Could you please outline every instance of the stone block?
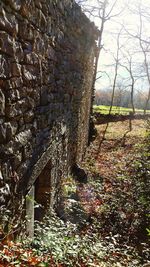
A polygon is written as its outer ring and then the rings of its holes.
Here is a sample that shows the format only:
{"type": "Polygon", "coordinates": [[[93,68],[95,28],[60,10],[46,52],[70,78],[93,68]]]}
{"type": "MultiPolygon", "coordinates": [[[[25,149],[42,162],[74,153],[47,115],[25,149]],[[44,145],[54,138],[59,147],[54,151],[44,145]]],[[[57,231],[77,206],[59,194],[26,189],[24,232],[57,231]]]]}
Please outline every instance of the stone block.
{"type": "Polygon", "coordinates": [[[46,53],[46,57],[51,60],[56,61],[57,61],[57,58],[55,50],[51,47],[53,46],[48,45],[48,47],[46,53]]]}
{"type": "Polygon", "coordinates": [[[0,188],[4,186],[4,180],[1,169],[0,170],[0,188]]]}
{"type": "Polygon", "coordinates": [[[22,67],[23,79],[24,83],[28,85],[30,82],[33,82],[37,80],[39,74],[39,70],[33,67],[34,66],[26,65],[28,66],[24,66],[22,67]]]}
{"type": "Polygon", "coordinates": [[[15,104],[11,104],[7,105],[5,110],[6,112],[5,111],[6,117],[6,118],[10,118],[9,119],[16,117],[21,117],[22,115],[22,110],[20,109],[18,109],[18,103],[13,103],[15,104]]]}
{"type": "Polygon", "coordinates": [[[35,34],[36,34],[36,30],[32,24],[26,19],[24,20],[22,20],[19,24],[19,34],[18,32],[19,37],[21,40],[25,40],[30,42],[34,42],[35,34]]]}
{"type": "Polygon", "coordinates": [[[6,4],[7,4],[13,9],[17,11],[19,11],[21,7],[21,0],[14,0],[16,1],[12,0],[5,0],[6,4]]]}
{"type": "Polygon", "coordinates": [[[47,35],[50,36],[51,36],[52,28],[52,21],[51,17],[48,17],[47,20],[47,35]]]}
{"type": "Polygon", "coordinates": [[[15,77],[11,78],[10,79],[6,81],[6,86],[7,90],[10,89],[14,89],[19,88],[23,86],[23,81],[22,77],[16,77],[14,78],[15,77]]]}
{"type": "Polygon", "coordinates": [[[16,135],[14,143],[15,147],[18,149],[21,147],[26,145],[32,137],[31,130],[27,130],[22,132],[21,132],[17,135],[16,135]]]}
{"type": "Polygon", "coordinates": [[[16,151],[14,155],[13,162],[14,167],[15,169],[19,167],[21,165],[22,159],[22,152],[16,151]]]}
{"type": "Polygon", "coordinates": [[[3,79],[8,79],[10,75],[9,66],[5,56],[4,55],[0,55],[0,78],[3,79]]]}
{"type": "Polygon", "coordinates": [[[20,77],[21,75],[21,65],[16,63],[16,62],[12,63],[11,64],[11,76],[14,77],[20,77]]]}
{"type": "Polygon", "coordinates": [[[39,20],[39,27],[42,32],[46,32],[47,28],[47,21],[45,16],[41,10],[40,9],[38,18],[39,20]]]}
{"type": "Polygon", "coordinates": [[[9,105],[13,102],[18,102],[16,101],[20,100],[20,93],[17,89],[15,90],[10,90],[5,92],[6,98],[6,105],[9,105]]]}
{"type": "Polygon", "coordinates": [[[31,20],[33,15],[33,13],[35,10],[34,1],[23,0],[25,1],[21,1],[20,13],[22,16],[27,18],[31,20]]]}
{"type": "Polygon", "coordinates": [[[4,116],[5,114],[5,96],[2,90],[0,88],[0,116],[4,116]]]}
{"type": "Polygon", "coordinates": [[[7,142],[11,140],[14,135],[15,137],[16,131],[17,133],[18,126],[17,122],[13,121],[15,122],[12,121],[10,122],[8,122],[4,123],[4,126],[6,130],[6,136],[7,142]]]}
{"type": "Polygon", "coordinates": [[[23,147],[23,151],[22,156],[23,157],[22,159],[24,162],[27,158],[28,160],[32,154],[33,150],[32,145],[34,144],[28,143],[27,145],[23,147]]]}
{"type": "Polygon", "coordinates": [[[40,61],[39,62],[40,59],[38,55],[39,54],[34,53],[36,52],[32,52],[28,54],[25,54],[25,56],[24,60],[25,64],[37,66],[39,67],[40,61]]]}
{"type": "Polygon", "coordinates": [[[9,33],[13,36],[15,37],[17,35],[18,31],[18,22],[15,16],[15,15],[8,13],[2,8],[0,11],[0,26],[1,30],[2,30],[9,33]]]}
{"type": "Polygon", "coordinates": [[[5,129],[4,125],[0,124],[0,143],[2,144],[6,142],[6,127],[5,129]]]}
{"type": "Polygon", "coordinates": [[[24,40],[23,39],[22,47],[24,55],[27,54],[28,54],[32,53],[33,49],[33,44],[24,40]]]}
{"type": "Polygon", "coordinates": [[[21,78],[21,65],[15,62],[10,61],[6,56],[0,55],[0,78],[9,80],[14,77],[18,77],[21,78]]]}
{"type": "Polygon", "coordinates": [[[46,48],[45,50],[45,44],[43,38],[43,37],[41,34],[38,38],[37,36],[34,46],[34,50],[36,53],[41,55],[42,57],[45,56],[45,52],[46,48]]]}
{"type": "Polygon", "coordinates": [[[24,121],[25,123],[29,123],[33,121],[34,117],[34,113],[33,110],[29,110],[28,112],[24,113],[23,118],[24,116],[24,121]]]}
{"type": "Polygon", "coordinates": [[[0,31],[0,52],[8,55],[12,57],[14,56],[14,48],[13,37],[11,36],[7,33],[3,31],[0,31]]]}

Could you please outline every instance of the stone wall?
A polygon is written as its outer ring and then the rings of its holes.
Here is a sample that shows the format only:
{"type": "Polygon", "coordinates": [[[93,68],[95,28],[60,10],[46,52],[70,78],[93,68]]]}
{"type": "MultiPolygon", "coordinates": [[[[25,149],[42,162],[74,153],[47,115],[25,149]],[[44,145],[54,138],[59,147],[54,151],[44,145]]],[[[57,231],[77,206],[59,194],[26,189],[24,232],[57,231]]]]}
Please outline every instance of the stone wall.
{"type": "MultiPolygon", "coordinates": [[[[56,196],[56,191],[60,180],[68,175],[73,164],[82,160],[88,140],[88,133],[92,91],[92,82],[95,41],[97,37],[97,31],[94,26],[81,11],[80,7],[72,0],[31,0],[1,0],[0,3],[0,164],[1,168],[0,177],[0,202],[5,212],[5,207],[16,206],[15,199],[20,195],[26,195],[47,164],[50,166],[49,173],[45,178],[50,186],[50,196],[51,206],[56,196]]],[[[13,210],[10,212],[17,212],[13,210]]]]}

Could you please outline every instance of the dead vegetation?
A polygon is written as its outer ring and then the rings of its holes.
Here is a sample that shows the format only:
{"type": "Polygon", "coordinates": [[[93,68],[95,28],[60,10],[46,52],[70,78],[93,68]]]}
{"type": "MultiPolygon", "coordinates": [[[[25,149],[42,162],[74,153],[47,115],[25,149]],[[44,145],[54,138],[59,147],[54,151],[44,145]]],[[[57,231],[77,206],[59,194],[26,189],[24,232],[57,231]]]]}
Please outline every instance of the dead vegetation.
{"type": "Polygon", "coordinates": [[[146,121],[142,120],[134,120],[131,132],[127,134],[123,144],[122,139],[129,126],[127,121],[114,123],[109,124],[106,134],[101,146],[97,159],[95,161],[95,155],[97,155],[97,148],[105,130],[105,125],[97,126],[98,133],[97,138],[90,146],[83,166],[87,174],[87,181],[77,181],[72,177],[68,177],[63,183],[63,188],[62,193],[64,199],[62,217],[58,218],[55,214],[48,214],[43,223],[38,224],[35,238],[32,242],[24,239],[18,243],[13,243],[7,240],[1,245],[0,260],[0,266],[4,266],[8,267],[13,266],[61,267],[70,266],[91,267],[89,266],[102,267],[136,267],[149,266],[150,262],[149,242],[150,228],[150,216],[149,212],[150,208],[150,152],[148,130],[146,121]]]}

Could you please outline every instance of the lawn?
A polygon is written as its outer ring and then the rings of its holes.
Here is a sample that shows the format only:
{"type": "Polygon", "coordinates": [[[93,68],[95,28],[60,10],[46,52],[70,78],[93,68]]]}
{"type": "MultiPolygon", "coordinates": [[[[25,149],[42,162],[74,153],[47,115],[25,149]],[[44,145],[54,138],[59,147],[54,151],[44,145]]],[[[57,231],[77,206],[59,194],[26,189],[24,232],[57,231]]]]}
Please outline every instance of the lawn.
{"type": "MultiPolygon", "coordinates": [[[[113,106],[112,109],[111,114],[117,114],[128,115],[131,111],[132,113],[132,108],[127,108],[123,107],[113,106]]],[[[110,106],[100,105],[99,106],[95,105],[93,107],[94,112],[97,112],[103,114],[108,114],[109,112],[110,106]]],[[[135,109],[135,112],[138,114],[143,114],[144,112],[144,110],[142,109],[135,109]]],[[[149,111],[148,109],[146,113],[150,113],[150,109],[149,111]]]]}

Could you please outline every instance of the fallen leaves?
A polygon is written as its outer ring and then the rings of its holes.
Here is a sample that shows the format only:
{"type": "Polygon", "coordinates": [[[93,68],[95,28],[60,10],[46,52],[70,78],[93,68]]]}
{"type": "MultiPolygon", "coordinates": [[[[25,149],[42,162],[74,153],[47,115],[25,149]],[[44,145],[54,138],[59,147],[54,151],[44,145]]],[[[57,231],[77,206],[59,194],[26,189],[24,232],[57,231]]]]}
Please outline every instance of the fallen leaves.
{"type": "MultiPolygon", "coordinates": [[[[134,132],[129,135],[125,146],[121,148],[118,141],[125,128],[122,123],[115,123],[109,131],[102,145],[96,165],[98,169],[98,174],[94,169],[92,161],[90,163],[94,172],[89,172],[92,178],[88,184],[77,187],[77,193],[73,187],[74,194],[76,193],[80,201],[74,200],[75,202],[79,202],[86,213],[93,218],[97,219],[96,224],[87,224],[80,233],[81,238],[88,234],[92,238],[94,232],[98,237],[98,254],[94,253],[93,265],[90,265],[90,254],[86,264],[79,257],[77,266],[83,267],[96,266],[94,267],[125,266],[143,266],[139,264],[139,257],[136,250],[131,241],[135,241],[134,246],[139,246],[143,257],[148,261],[149,253],[149,249],[146,244],[142,245],[138,239],[139,230],[143,221],[145,198],[141,199],[143,203],[143,207],[139,201],[139,196],[141,193],[141,183],[136,184],[141,174],[143,179],[142,184],[149,171],[147,167],[140,162],[141,148],[138,144],[142,144],[143,140],[143,128],[140,127],[145,123],[134,121],[134,132]],[[137,166],[141,169],[133,179],[129,179],[135,173],[135,159],[137,162],[137,166]],[[102,262],[95,258],[102,252],[102,262]],[[142,174],[143,166],[144,166],[144,174],[142,174]]],[[[7,240],[1,244],[0,255],[0,267],[62,267],[69,266],[59,262],[48,252],[38,255],[38,250],[26,248],[20,243],[15,243],[7,240]]],[[[91,158],[93,157],[96,144],[92,146],[91,158]]],[[[70,181],[67,186],[73,185],[70,181]]],[[[69,242],[67,238],[65,242],[69,242]]],[[[76,266],[74,262],[72,266],[76,266]]],[[[149,227],[147,231],[149,234],[149,227]]],[[[92,240],[91,245],[92,248],[92,240]]]]}
{"type": "MultiPolygon", "coordinates": [[[[17,266],[15,267],[21,266],[19,267],[36,266],[40,267],[53,266],[48,264],[50,264],[50,260],[49,263],[48,260],[47,256],[43,257],[35,255],[35,251],[31,249],[27,249],[23,248],[23,245],[24,244],[11,242],[7,244],[9,245],[3,245],[3,247],[0,251],[0,267],[12,267],[17,266]]],[[[50,255],[49,258],[50,259],[50,255]]]]}

